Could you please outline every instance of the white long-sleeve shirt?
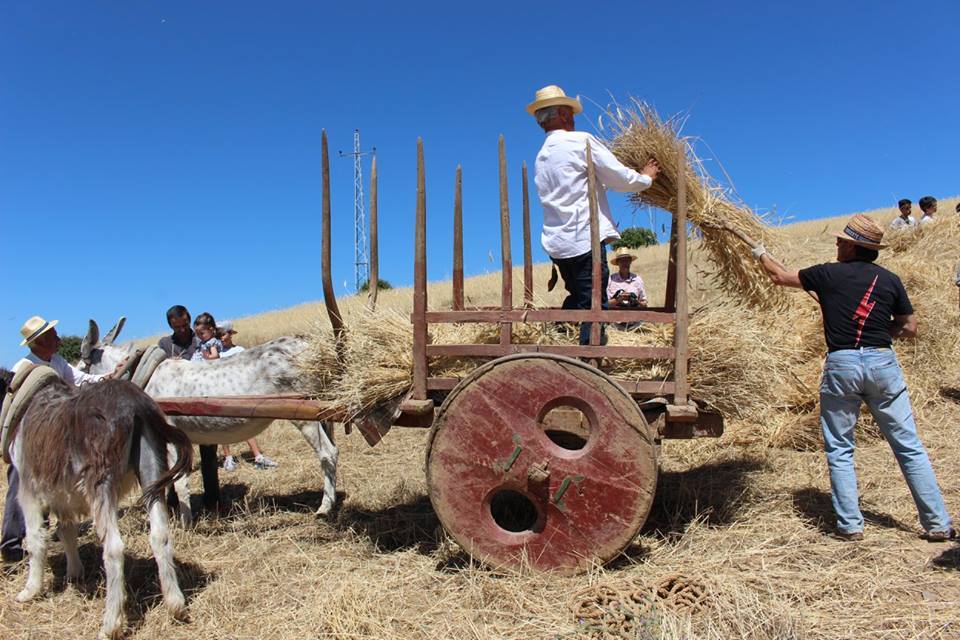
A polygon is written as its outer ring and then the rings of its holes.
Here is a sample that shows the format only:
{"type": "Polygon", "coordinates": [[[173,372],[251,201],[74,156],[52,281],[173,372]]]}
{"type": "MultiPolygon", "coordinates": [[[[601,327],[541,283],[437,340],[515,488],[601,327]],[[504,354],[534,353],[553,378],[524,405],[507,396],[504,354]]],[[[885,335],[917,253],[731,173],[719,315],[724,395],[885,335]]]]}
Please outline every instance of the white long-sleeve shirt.
{"type": "Polygon", "coordinates": [[[543,210],[542,246],[552,258],[560,259],[578,256],[591,251],[586,155],[586,144],[590,143],[598,183],[599,229],[601,242],[620,237],[610,212],[605,189],[612,189],[621,192],[637,192],[645,190],[652,184],[652,179],[625,166],[596,138],[588,132],[556,130],[549,132],[536,158],[535,171],[535,182],[543,210]]]}
{"type": "Polygon", "coordinates": [[[14,374],[23,366],[34,364],[50,366],[65,382],[77,386],[90,382],[96,382],[102,379],[103,375],[88,374],[69,364],[63,357],[58,354],[54,354],[49,362],[43,360],[31,352],[25,357],[15,363],[13,369],[14,374]]]}

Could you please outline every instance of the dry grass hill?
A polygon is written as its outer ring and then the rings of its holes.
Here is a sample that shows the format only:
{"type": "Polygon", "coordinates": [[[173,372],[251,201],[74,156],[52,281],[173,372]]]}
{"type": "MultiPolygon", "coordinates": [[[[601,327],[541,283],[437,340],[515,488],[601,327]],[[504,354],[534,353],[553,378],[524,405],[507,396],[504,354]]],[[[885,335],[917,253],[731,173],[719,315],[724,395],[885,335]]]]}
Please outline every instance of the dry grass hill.
{"type": "MultiPolygon", "coordinates": [[[[312,453],[293,428],[278,421],[259,439],[263,449],[281,463],[276,470],[256,471],[250,463],[220,477],[230,507],[222,516],[202,518],[195,530],[173,532],[179,572],[193,618],[189,624],[172,623],[163,610],[143,512],[128,501],[121,523],[127,545],[130,637],[147,639],[308,638],[640,638],[691,639],[960,638],[960,548],[954,543],[934,545],[920,540],[914,505],[887,445],[880,439],[863,439],[857,454],[867,538],[857,545],[833,540],[829,480],[822,452],[737,444],[735,439],[665,442],[661,451],[662,470],[652,513],[640,536],[613,565],[572,578],[496,573],[472,564],[442,531],[427,499],[423,468],[426,432],[395,428],[377,448],[369,448],[358,434],[339,435],[341,506],[333,518],[318,522],[312,514],[320,502],[320,472],[312,453]],[[611,612],[603,622],[584,615],[581,605],[600,598],[611,612]],[[664,588],[652,607],[630,596],[664,588]],[[668,597],[671,585],[690,597],[668,597]]],[[[0,579],[0,638],[91,638],[98,628],[103,609],[103,576],[97,543],[89,530],[80,538],[87,579],[78,587],[64,585],[65,560],[58,542],[51,546],[53,575],[46,573],[47,595],[23,606],[13,601],[24,580],[24,566],[6,567],[0,579]]],[[[917,404],[918,422],[951,512],[960,512],[960,407],[947,391],[917,404]]],[[[324,316],[318,303],[236,320],[240,344],[255,344],[280,335],[307,331],[324,316]]],[[[846,216],[788,226],[786,264],[800,266],[830,259],[835,253],[831,231],[841,228],[846,216]]],[[[644,249],[637,264],[654,300],[663,299],[666,265],[665,246],[644,249]]],[[[499,303],[499,273],[469,279],[466,292],[473,304],[499,303]]],[[[692,308],[711,305],[719,295],[695,268],[691,273],[692,308]]],[[[410,306],[409,289],[383,292],[380,304],[406,312],[410,306]]],[[[535,280],[539,303],[558,304],[561,295],[545,293],[548,266],[538,265],[535,280]]],[[[431,308],[450,305],[449,283],[434,283],[430,290],[431,308]]],[[[941,201],[942,225],[956,225],[955,198],[941,201]]],[[[364,303],[363,299],[340,300],[348,325],[364,303]]],[[[948,317],[920,317],[921,329],[937,322],[957,326],[956,305],[948,317]]],[[[893,208],[867,212],[886,224],[894,215],[893,208]]],[[[956,372],[944,370],[944,388],[957,381],[956,372]]],[[[951,267],[960,257],[956,249],[942,258],[951,267]]],[[[190,482],[199,494],[199,473],[190,482]]],[[[942,284],[955,297],[949,279],[942,284]]]]}

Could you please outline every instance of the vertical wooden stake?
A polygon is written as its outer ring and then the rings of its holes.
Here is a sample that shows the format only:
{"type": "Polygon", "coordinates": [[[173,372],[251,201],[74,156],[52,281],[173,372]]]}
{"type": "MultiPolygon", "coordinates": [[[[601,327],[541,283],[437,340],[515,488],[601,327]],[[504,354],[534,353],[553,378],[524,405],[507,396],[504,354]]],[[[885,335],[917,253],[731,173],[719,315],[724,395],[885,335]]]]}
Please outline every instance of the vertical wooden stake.
{"type": "MultiPolygon", "coordinates": [[[[587,142],[586,155],[588,182],[588,193],[592,257],[592,285],[591,310],[595,312],[601,310],[601,254],[600,249],[601,241],[599,235],[599,217],[595,169],[592,157],[592,152],[589,141],[587,142]]],[[[589,345],[595,346],[600,344],[601,325],[598,321],[591,322],[589,345]]]]}
{"type": "MultiPolygon", "coordinates": [[[[509,311],[512,307],[512,263],[510,237],[510,226],[505,149],[505,142],[502,134],[499,139],[499,167],[500,189],[500,216],[502,267],[502,302],[501,306],[504,311],[509,311]]],[[[502,322],[501,327],[501,345],[506,346],[511,343],[512,322],[502,322]]]]}
{"type": "Polygon", "coordinates": [[[426,381],[428,374],[428,366],[426,353],[427,333],[426,313],[427,307],[426,242],[426,216],[425,175],[422,138],[417,139],[417,188],[415,234],[414,296],[413,303],[413,380],[412,399],[426,400],[426,381]]]}
{"type": "Polygon", "coordinates": [[[344,327],[332,284],[331,263],[331,215],[329,161],[327,135],[325,130],[322,130],[322,243],[321,270],[325,306],[334,332],[338,355],[342,360],[344,346],[343,341],[344,327]]]}
{"type": "Polygon", "coordinates": [[[674,403],[678,405],[687,405],[689,391],[688,378],[688,328],[689,324],[687,286],[687,219],[686,182],[683,168],[686,162],[684,141],[680,140],[677,150],[678,158],[677,165],[682,173],[678,178],[676,228],[676,301],[675,354],[674,380],[675,384],[674,403]]]}
{"type": "Polygon", "coordinates": [[[453,310],[463,310],[464,304],[463,244],[462,219],[462,167],[458,165],[456,171],[455,186],[454,215],[453,250],[453,310]]]}
{"type": "Polygon", "coordinates": [[[528,182],[528,174],[525,160],[522,164],[523,223],[524,277],[524,295],[523,300],[525,308],[532,308],[533,304],[533,270],[531,246],[530,212],[528,182]]]}
{"type": "Polygon", "coordinates": [[[367,307],[372,312],[376,307],[379,285],[378,280],[378,181],[376,155],[372,157],[370,192],[370,216],[369,225],[370,247],[370,264],[369,287],[367,307]]]}

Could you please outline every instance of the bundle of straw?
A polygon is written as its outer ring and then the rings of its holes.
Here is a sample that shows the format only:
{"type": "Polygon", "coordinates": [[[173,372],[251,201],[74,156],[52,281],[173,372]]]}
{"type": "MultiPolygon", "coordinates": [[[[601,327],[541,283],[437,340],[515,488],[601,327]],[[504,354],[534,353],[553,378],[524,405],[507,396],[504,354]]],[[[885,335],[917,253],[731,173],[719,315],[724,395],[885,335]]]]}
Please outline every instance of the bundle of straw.
{"type": "Polygon", "coordinates": [[[779,243],[773,230],[762,217],[741,203],[731,201],[731,189],[723,187],[709,175],[687,140],[679,135],[680,119],[662,120],[652,107],[633,98],[627,107],[617,106],[607,111],[607,120],[613,134],[607,143],[620,161],[639,172],[649,160],[654,159],[660,164],[661,172],[650,188],[631,196],[636,205],[645,203],[676,214],[678,185],[681,179],[685,183],[689,219],[697,229],[702,241],[700,246],[707,254],[713,269],[708,275],[722,291],[736,296],[738,300],[759,309],[784,309],[790,299],[769,280],[750,253],[745,240],[762,243],[775,255],[779,254],[779,243]],[[681,161],[677,152],[683,145],[685,159],[681,161]]]}

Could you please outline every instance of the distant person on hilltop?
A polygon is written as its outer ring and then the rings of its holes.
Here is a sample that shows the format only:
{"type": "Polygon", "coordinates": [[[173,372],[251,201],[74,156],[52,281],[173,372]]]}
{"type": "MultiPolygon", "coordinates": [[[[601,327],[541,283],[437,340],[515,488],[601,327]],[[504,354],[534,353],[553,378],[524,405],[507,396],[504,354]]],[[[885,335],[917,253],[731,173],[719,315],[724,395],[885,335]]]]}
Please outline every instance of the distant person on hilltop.
{"type": "Polygon", "coordinates": [[[925,196],[919,199],[918,204],[922,212],[922,216],[919,222],[921,226],[934,220],[934,216],[937,211],[937,199],[931,196],[925,196]]]}
{"type": "Polygon", "coordinates": [[[892,221],[890,226],[892,230],[900,230],[914,227],[916,224],[915,218],[911,215],[912,205],[912,201],[908,199],[901,199],[898,203],[899,215],[892,221]]]}
{"type": "MultiPolygon", "coordinates": [[[[568,97],[559,86],[550,85],[537,90],[534,101],[525,108],[546,133],[546,138],[536,158],[535,169],[535,182],[543,210],[542,245],[562,277],[568,294],[562,305],[564,309],[590,309],[592,294],[592,250],[586,157],[586,149],[589,142],[598,183],[599,227],[602,272],[601,297],[603,308],[607,307],[608,270],[605,244],[620,238],[611,215],[605,189],[623,192],[640,192],[651,186],[659,171],[658,163],[652,158],[639,173],[622,164],[599,140],[589,133],[575,131],[574,116],[583,110],[578,99],[568,97]]],[[[589,344],[591,323],[583,322],[580,328],[580,345],[589,344]]]]}
{"type": "Polygon", "coordinates": [[[899,277],[874,263],[882,249],[883,229],[868,217],[861,214],[852,217],[842,232],[836,234],[837,262],[817,265],[799,271],[786,269],[771,258],[761,244],[754,247],[753,252],[772,281],[777,285],[800,288],[816,293],[821,307],[828,353],[824,363],[820,394],[820,420],[829,470],[838,538],[850,541],[863,540],[864,519],[860,509],[854,458],[854,429],[859,417],[861,404],[865,402],[892,449],[914,500],[924,532],[921,536],[932,542],[941,542],[957,537],[926,451],[919,438],[903,372],[891,347],[893,338],[916,337],[917,322],[907,293],[899,277]]]}

